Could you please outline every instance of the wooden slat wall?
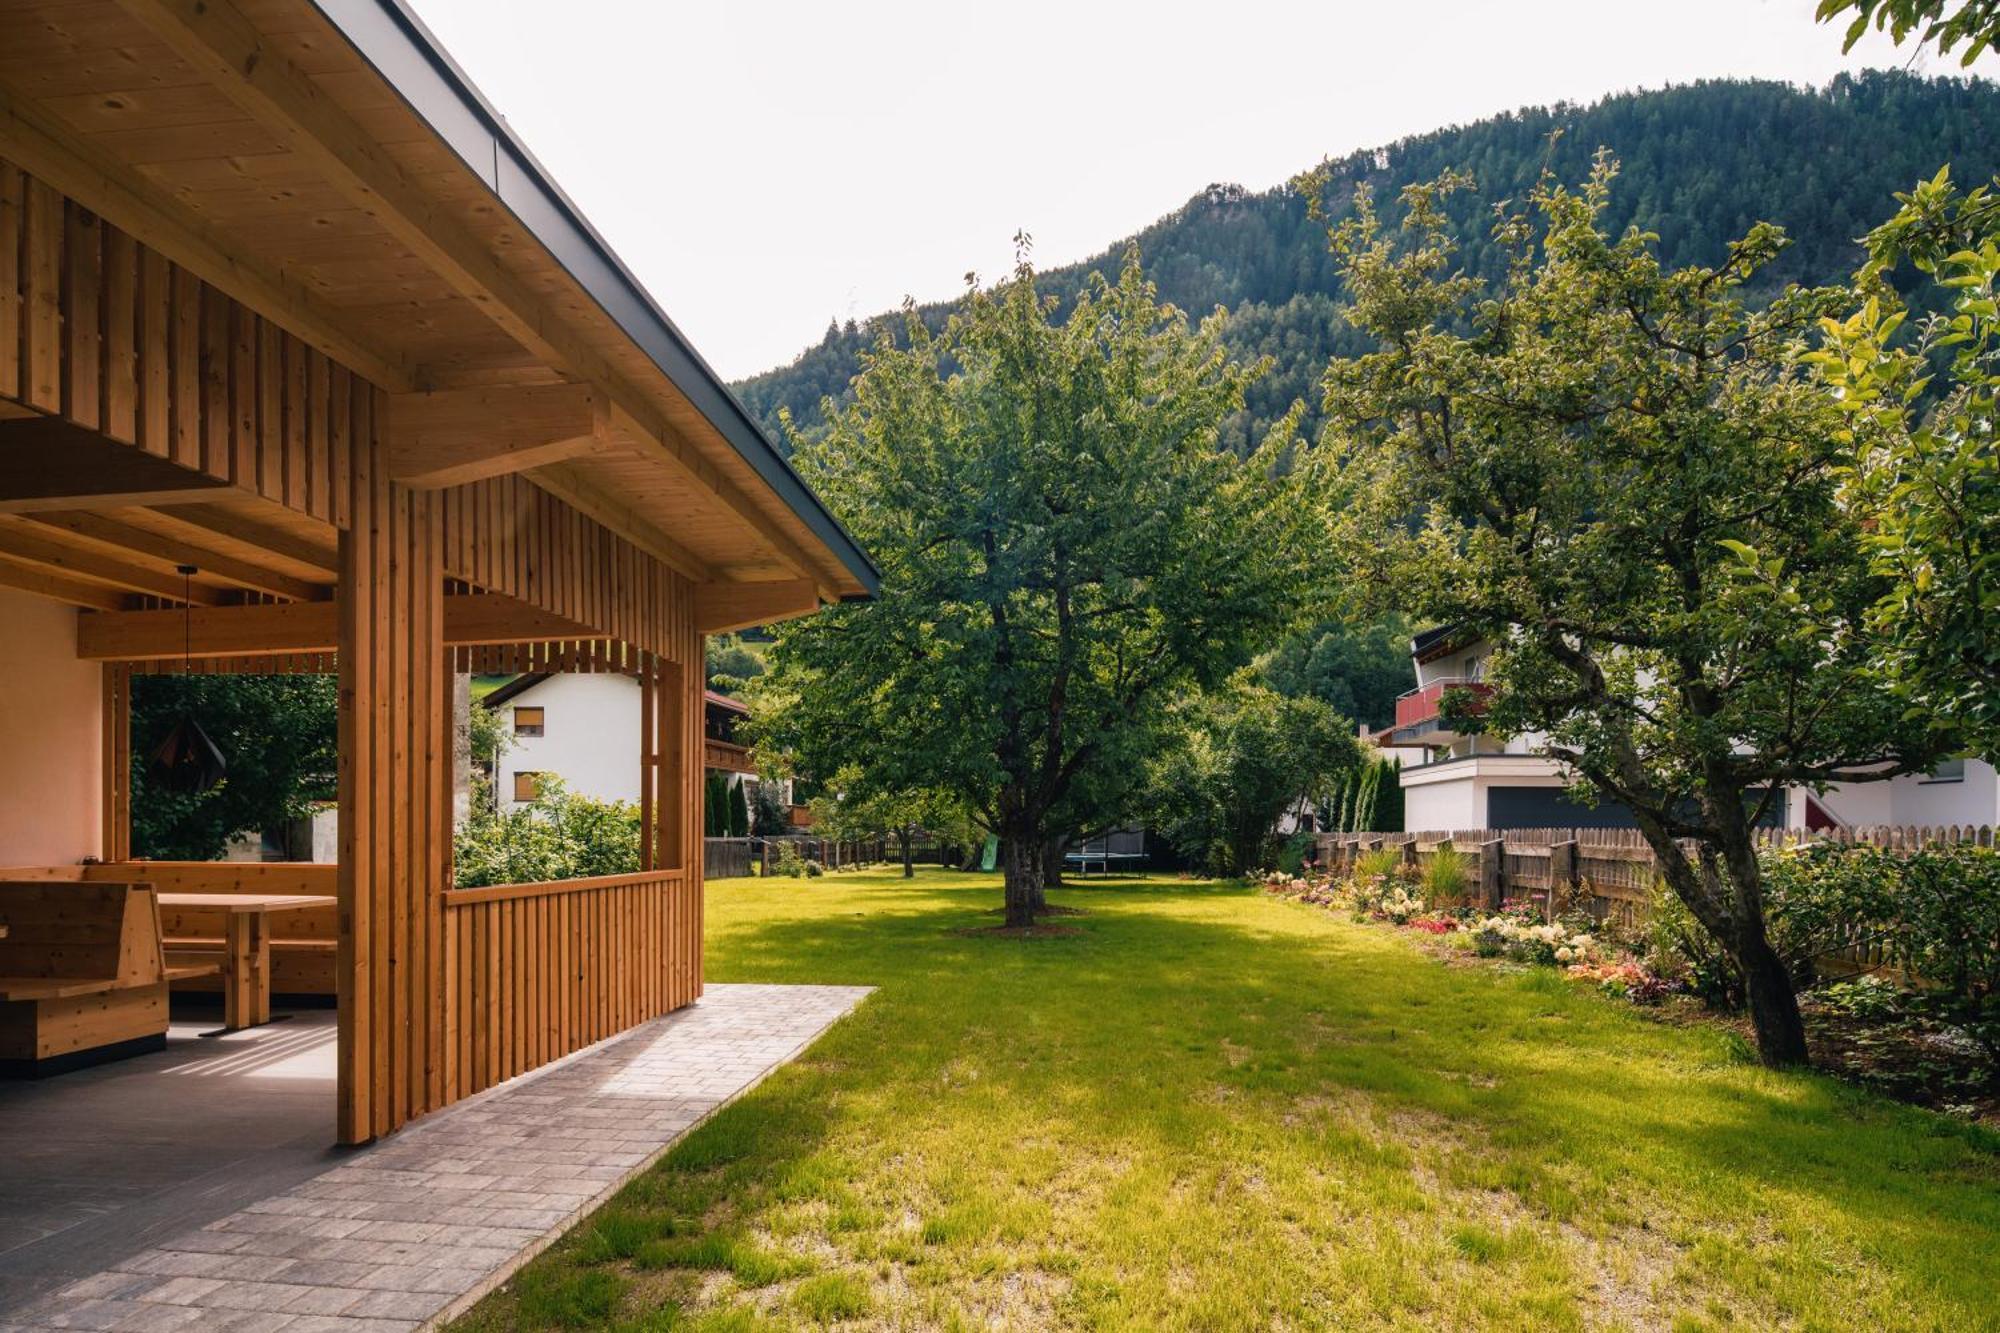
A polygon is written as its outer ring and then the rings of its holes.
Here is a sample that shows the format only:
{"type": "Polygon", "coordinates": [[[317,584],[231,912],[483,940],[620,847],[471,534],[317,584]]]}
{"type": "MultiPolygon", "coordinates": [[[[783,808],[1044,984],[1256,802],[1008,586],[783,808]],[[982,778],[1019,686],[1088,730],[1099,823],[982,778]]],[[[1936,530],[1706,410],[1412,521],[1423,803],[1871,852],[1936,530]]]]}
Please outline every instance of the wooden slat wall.
{"type": "Polygon", "coordinates": [[[362,386],[348,401],[354,444],[349,475],[352,526],[341,534],[338,600],[340,606],[339,699],[340,904],[338,1126],[342,1142],[364,1142],[444,1104],[442,899],[451,877],[450,719],[442,622],[443,579],[438,495],[393,485],[387,480],[386,449],[376,430],[380,396],[362,386]]]}
{"type": "Polygon", "coordinates": [[[445,895],[445,945],[452,990],[447,1002],[446,1101],[467,1096],[692,1001],[699,995],[698,890],[683,871],[667,870],[559,882],[458,890],[445,895]]]}
{"type": "Polygon", "coordinates": [[[444,490],[445,569],[448,575],[483,590],[506,594],[672,661],[691,662],[693,586],[685,577],[520,476],[506,476],[444,490]]]}
{"type": "Polygon", "coordinates": [[[0,159],[0,395],[326,521],[346,525],[345,494],[333,481],[346,473],[350,441],[348,406],[359,382],[348,370],[11,164],[0,159]],[[302,448],[307,439],[317,446],[310,459],[302,448]]]}

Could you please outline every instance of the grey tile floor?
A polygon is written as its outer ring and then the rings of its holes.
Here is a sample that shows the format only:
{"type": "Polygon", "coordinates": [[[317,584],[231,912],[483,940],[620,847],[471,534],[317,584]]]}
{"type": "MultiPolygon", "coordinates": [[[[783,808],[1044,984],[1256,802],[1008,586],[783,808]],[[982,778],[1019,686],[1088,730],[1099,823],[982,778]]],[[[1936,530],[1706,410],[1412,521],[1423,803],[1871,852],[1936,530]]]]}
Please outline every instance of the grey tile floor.
{"type": "MultiPolygon", "coordinates": [[[[18,1168],[0,1154],[0,1242],[0,1282],[10,1259],[45,1246],[44,1257],[64,1256],[59,1273],[29,1262],[14,1292],[0,1285],[0,1329],[285,1330],[289,1333],[383,1333],[433,1325],[468,1307],[717,1108],[796,1055],[869,993],[866,987],[711,985],[700,1003],[434,1115],[370,1148],[331,1155],[331,1027],[314,1052],[301,1049],[271,1062],[300,1076],[323,1059],[328,1080],[312,1113],[291,1107],[291,1138],[273,1121],[268,1145],[240,1138],[238,1162],[255,1180],[224,1189],[232,1165],[205,1159],[141,1198],[125,1198],[114,1166],[230,1132],[202,1106],[162,1107],[150,1090],[175,1078],[196,1081],[181,1062],[79,1085],[72,1116],[30,1095],[15,1099],[53,1124],[78,1120],[88,1100],[107,1112],[124,1107],[109,1157],[78,1141],[67,1172],[104,1179],[74,1200],[32,1193],[30,1177],[59,1185],[65,1156],[53,1149],[18,1168]],[[192,1207],[166,1224],[160,1201],[177,1197],[192,1207]],[[84,1209],[84,1220],[64,1222],[64,1208],[84,1209]]],[[[219,1083],[207,1098],[218,1116],[245,1115],[219,1083]]],[[[5,1140],[18,1143],[12,1101],[0,1095],[5,1140]]],[[[247,1044],[238,1061],[256,1066],[247,1044]]]]}

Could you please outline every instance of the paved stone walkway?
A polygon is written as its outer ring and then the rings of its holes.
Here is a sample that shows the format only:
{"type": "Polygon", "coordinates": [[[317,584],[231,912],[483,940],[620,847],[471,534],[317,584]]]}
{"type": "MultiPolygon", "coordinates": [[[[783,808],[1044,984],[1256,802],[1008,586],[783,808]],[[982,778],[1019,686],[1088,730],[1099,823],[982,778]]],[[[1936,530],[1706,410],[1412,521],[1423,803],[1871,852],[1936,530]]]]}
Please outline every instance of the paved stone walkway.
{"type": "Polygon", "coordinates": [[[0,1331],[56,1329],[254,1333],[396,1333],[440,1324],[473,1304],[712,1113],[791,1059],[869,993],[869,987],[710,985],[700,1003],[431,1116],[374,1146],[358,1150],[332,1170],[126,1259],[0,1318],[0,1331]]]}

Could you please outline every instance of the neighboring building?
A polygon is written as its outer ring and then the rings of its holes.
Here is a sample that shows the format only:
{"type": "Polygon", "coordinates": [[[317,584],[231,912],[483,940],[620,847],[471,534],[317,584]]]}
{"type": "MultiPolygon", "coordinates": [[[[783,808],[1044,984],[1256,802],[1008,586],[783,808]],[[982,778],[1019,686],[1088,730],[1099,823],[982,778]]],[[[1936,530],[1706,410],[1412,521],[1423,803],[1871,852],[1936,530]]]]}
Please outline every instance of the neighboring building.
{"type": "Polygon", "coordinates": [[[1878,783],[1841,783],[1820,794],[1797,788],[1788,793],[1786,827],[1824,831],[1834,827],[2000,825],[2000,775],[1990,763],[1975,759],[1948,760],[1927,774],[1909,774],[1878,783]]]}
{"type": "Polygon", "coordinates": [[[1583,805],[1568,798],[1569,778],[1560,762],[1536,753],[1545,738],[1535,734],[1504,739],[1455,731],[1440,716],[1446,692],[1461,689],[1480,696],[1491,690],[1484,681],[1493,646],[1443,628],[1423,631],[1411,640],[1417,687],[1398,698],[1394,726],[1379,739],[1386,744],[1420,751],[1419,762],[1405,761],[1400,775],[1405,799],[1404,826],[1413,830],[1541,827],[1630,827],[1630,813],[1616,804],[1583,805]]]}
{"type": "MultiPolygon", "coordinates": [[[[495,792],[502,809],[535,800],[542,775],[558,776],[571,792],[602,800],[639,801],[642,691],[634,678],[612,673],[531,673],[517,677],[487,694],[483,704],[498,714],[513,743],[496,763],[495,792]]],[[[704,696],[704,768],[730,774],[732,783],[747,782],[755,792],[756,772],[747,748],[736,740],[735,729],[748,710],[742,702],[708,689],[704,696]]]]}
{"type": "MultiPolygon", "coordinates": [[[[1540,753],[1547,737],[1535,732],[1506,739],[1456,732],[1439,716],[1446,693],[1459,688],[1480,695],[1491,691],[1485,679],[1493,644],[1442,628],[1420,633],[1411,640],[1417,686],[1398,699],[1394,727],[1378,739],[1387,745],[1422,747],[1420,762],[1404,762],[1405,828],[1420,830],[1633,826],[1630,811],[1616,801],[1587,805],[1568,798],[1571,776],[1561,763],[1540,753]]],[[[1844,783],[1821,795],[1799,788],[1789,791],[1779,813],[1786,827],[1819,830],[1887,824],[1919,826],[2000,823],[2000,774],[1981,760],[1950,761],[1929,775],[1909,775],[1880,783],[1844,783]]]]}

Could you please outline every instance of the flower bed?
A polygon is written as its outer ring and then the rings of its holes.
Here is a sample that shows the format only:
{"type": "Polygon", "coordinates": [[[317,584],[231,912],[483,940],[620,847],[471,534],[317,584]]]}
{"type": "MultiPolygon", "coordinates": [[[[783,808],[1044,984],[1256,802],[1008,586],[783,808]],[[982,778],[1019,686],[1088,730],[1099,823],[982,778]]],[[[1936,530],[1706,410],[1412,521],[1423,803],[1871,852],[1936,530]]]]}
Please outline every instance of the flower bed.
{"type": "MultiPolygon", "coordinates": [[[[1802,980],[1800,1001],[1816,1066],[1894,1097],[2000,1125],[2000,1066],[1994,1059],[1995,954],[1982,943],[1994,932],[1989,888],[2000,856],[1986,849],[1953,849],[1947,854],[1972,866],[1971,893],[1920,892],[1946,854],[1890,864],[1878,854],[1779,853],[1768,862],[1773,938],[1802,980]],[[1830,981],[1822,964],[1834,943],[1850,949],[1857,938],[1874,940],[1877,953],[1930,963],[1941,981],[1901,985],[1877,976],[1830,981]],[[1885,904],[1894,903],[1898,919],[1890,932],[1885,904]]],[[[1497,913],[1457,906],[1453,892],[1427,902],[1425,878],[1391,854],[1364,858],[1349,877],[1269,875],[1264,884],[1270,894],[1410,932],[1435,952],[1456,960],[1555,970],[1566,980],[1677,1020],[1722,1024],[1747,1033],[1734,1000],[1733,968],[1671,896],[1657,900],[1644,929],[1619,932],[1557,902],[1508,901],[1497,913]]]]}

